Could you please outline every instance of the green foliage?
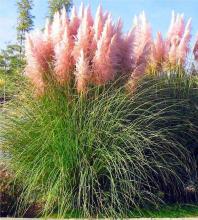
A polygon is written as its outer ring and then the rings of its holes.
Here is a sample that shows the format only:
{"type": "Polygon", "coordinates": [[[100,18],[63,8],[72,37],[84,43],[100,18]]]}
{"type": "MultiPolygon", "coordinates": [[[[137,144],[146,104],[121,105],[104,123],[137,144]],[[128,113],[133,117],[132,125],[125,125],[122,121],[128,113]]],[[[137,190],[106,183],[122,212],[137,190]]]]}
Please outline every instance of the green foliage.
{"type": "Polygon", "coordinates": [[[2,50],[1,49],[0,60],[0,69],[1,73],[3,71],[7,73],[13,72],[12,71],[22,67],[25,63],[20,57],[20,53],[21,49],[20,45],[14,44],[10,44],[12,45],[7,45],[6,49],[2,50]]]}
{"type": "MultiPolygon", "coordinates": [[[[148,95],[150,102],[154,97],[158,97],[158,99],[165,100],[174,99],[178,102],[182,101],[184,103],[180,106],[175,106],[172,110],[172,114],[176,116],[178,120],[171,121],[169,120],[161,125],[160,126],[166,128],[167,125],[171,124],[175,132],[176,137],[182,140],[183,145],[184,145],[192,152],[194,157],[197,158],[197,165],[198,163],[198,141],[197,137],[198,129],[198,120],[197,116],[198,112],[198,80],[197,75],[192,75],[179,70],[177,71],[168,72],[169,76],[167,78],[167,73],[162,73],[162,76],[160,77],[161,83],[155,88],[150,92],[154,95],[148,95]]],[[[144,83],[140,84],[138,90],[141,91],[143,86],[153,84],[153,79],[146,78],[144,83]]]]}
{"type": "Polygon", "coordinates": [[[33,0],[18,0],[17,3],[18,11],[17,28],[16,26],[17,34],[17,38],[21,47],[21,54],[24,44],[25,37],[25,33],[31,31],[33,27],[33,22],[34,16],[31,15],[31,11],[33,6],[33,0]]]}
{"type": "Polygon", "coordinates": [[[66,10],[68,12],[69,12],[72,6],[72,1],[70,0],[48,0],[49,8],[49,15],[50,19],[52,19],[55,12],[60,11],[64,6],[66,10]]]}
{"type": "MultiPolygon", "coordinates": [[[[12,167],[18,179],[23,180],[23,199],[20,205],[21,211],[26,209],[25,205],[32,201],[38,201],[44,204],[43,214],[49,215],[56,211],[59,217],[64,217],[68,211],[80,212],[82,216],[125,216],[132,208],[149,207],[158,207],[160,203],[172,200],[179,200],[186,195],[185,187],[194,172],[194,161],[181,138],[177,134],[178,128],[176,122],[180,121],[185,128],[189,128],[189,121],[182,117],[180,109],[188,103],[188,98],[167,96],[170,90],[169,78],[148,79],[141,84],[135,95],[126,95],[123,88],[118,89],[116,85],[110,85],[100,88],[94,88],[84,97],[79,97],[74,91],[63,88],[49,87],[45,96],[37,100],[33,99],[30,94],[18,101],[14,106],[16,113],[5,117],[1,138],[3,149],[10,154],[12,167]]],[[[177,82],[172,89],[176,91],[177,82]]],[[[191,129],[187,132],[190,136],[191,129]]],[[[187,131],[180,132],[184,135],[187,131]]],[[[193,131],[194,126],[190,124],[193,131]]]]}
{"type": "Polygon", "coordinates": [[[21,90],[23,90],[24,84],[27,82],[22,74],[22,70],[20,69],[16,69],[11,71],[14,71],[10,73],[0,72],[0,99],[2,103],[3,101],[3,99],[8,100],[12,99],[13,97],[14,96],[20,93],[21,90]]]}
{"type": "Polygon", "coordinates": [[[21,47],[18,45],[8,45],[5,49],[1,51],[0,56],[0,102],[2,102],[4,98],[6,100],[11,98],[11,96],[16,95],[22,88],[22,86],[24,82],[23,71],[25,63],[25,61],[20,57],[20,53],[21,47]]]}

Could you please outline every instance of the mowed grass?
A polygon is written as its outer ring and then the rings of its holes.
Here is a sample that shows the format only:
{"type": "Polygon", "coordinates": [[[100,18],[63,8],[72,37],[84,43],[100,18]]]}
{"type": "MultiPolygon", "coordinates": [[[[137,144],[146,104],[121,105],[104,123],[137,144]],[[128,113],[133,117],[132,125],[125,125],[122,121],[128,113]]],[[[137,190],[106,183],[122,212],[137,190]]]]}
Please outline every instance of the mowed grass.
{"type": "Polygon", "coordinates": [[[141,217],[160,218],[174,218],[193,217],[197,217],[198,219],[198,205],[186,204],[175,204],[171,205],[165,205],[163,206],[157,210],[147,209],[143,209],[139,211],[133,211],[133,213],[128,216],[133,218],[137,217],[141,217]]]}
{"type": "MultiPolygon", "coordinates": [[[[173,204],[169,205],[165,205],[161,206],[158,210],[154,209],[146,209],[134,210],[125,218],[180,218],[193,217],[197,217],[198,219],[198,205],[190,204],[173,204]]],[[[72,212],[67,212],[64,217],[67,218],[80,218],[82,217],[80,212],[76,211],[70,211],[72,212]]],[[[55,214],[50,217],[52,218],[57,218],[57,215],[55,214]]],[[[96,216],[99,217],[104,217],[102,216],[96,216]]]]}

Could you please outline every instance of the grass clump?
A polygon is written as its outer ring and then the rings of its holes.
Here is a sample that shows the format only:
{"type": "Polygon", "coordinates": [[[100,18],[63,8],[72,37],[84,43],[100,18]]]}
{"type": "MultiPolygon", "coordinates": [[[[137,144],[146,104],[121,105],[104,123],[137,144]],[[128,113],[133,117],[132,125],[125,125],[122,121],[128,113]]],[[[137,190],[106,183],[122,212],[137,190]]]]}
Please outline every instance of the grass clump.
{"type": "MultiPolygon", "coordinates": [[[[16,178],[22,180],[23,190],[22,195],[19,201],[19,212],[23,213],[28,208],[26,204],[37,201],[44,205],[41,214],[48,216],[55,212],[60,217],[64,217],[68,211],[80,212],[82,216],[126,216],[132,208],[149,207],[158,207],[162,203],[171,199],[178,200],[186,195],[185,188],[187,182],[191,180],[194,169],[194,159],[177,133],[179,129],[178,120],[187,128],[191,124],[181,116],[189,99],[170,95],[170,86],[168,78],[155,80],[151,79],[141,83],[139,88],[135,94],[127,96],[123,88],[117,88],[113,85],[108,85],[91,89],[86,97],[77,95],[74,91],[68,93],[68,88],[53,87],[47,90],[46,95],[36,100],[30,95],[23,97],[21,101],[14,104],[16,113],[5,116],[1,138],[3,149],[9,153],[12,169],[16,174],[16,178]]],[[[184,135],[186,131],[180,131],[184,135]]],[[[172,91],[176,88],[174,84],[172,91]]]]}

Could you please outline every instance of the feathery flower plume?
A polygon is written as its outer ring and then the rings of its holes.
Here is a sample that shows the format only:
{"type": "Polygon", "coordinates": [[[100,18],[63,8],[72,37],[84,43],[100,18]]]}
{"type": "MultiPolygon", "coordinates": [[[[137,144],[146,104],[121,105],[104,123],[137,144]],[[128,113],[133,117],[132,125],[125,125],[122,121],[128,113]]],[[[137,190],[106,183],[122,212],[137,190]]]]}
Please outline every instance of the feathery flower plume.
{"type": "Polygon", "coordinates": [[[55,71],[55,77],[60,84],[62,85],[66,83],[69,83],[71,77],[71,73],[74,68],[74,61],[72,55],[71,56],[72,52],[73,40],[69,32],[69,26],[66,26],[65,32],[64,33],[63,40],[58,43],[55,48],[55,62],[54,67],[55,65],[54,73],[55,71]]]}
{"type": "Polygon", "coordinates": [[[157,34],[157,37],[155,41],[153,42],[152,49],[151,61],[155,68],[158,69],[159,69],[159,68],[165,59],[165,43],[163,39],[162,35],[159,31],[157,34]]]}
{"type": "Polygon", "coordinates": [[[80,93],[85,93],[87,90],[87,86],[90,80],[91,74],[89,68],[89,63],[84,54],[83,50],[81,50],[80,53],[80,55],[77,61],[76,66],[75,77],[76,75],[77,91],[80,93]]]}
{"type": "Polygon", "coordinates": [[[25,52],[27,63],[25,70],[25,74],[31,81],[36,91],[36,94],[39,96],[43,94],[44,90],[43,72],[39,62],[38,61],[35,56],[37,54],[35,54],[33,41],[30,35],[28,34],[26,34],[25,48],[25,52]]]}
{"type": "Polygon", "coordinates": [[[114,60],[113,59],[113,54],[115,51],[117,46],[116,39],[115,31],[114,27],[112,23],[111,16],[109,15],[105,23],[104,29],[100,38],[97,43],[97,49],[95,53],[95,55],[93,59],[93,73],[94,71],[93,79],[94,83],[99,84],[103,84],[108,81],[113,79],[115,74],[114,67],[116,61],[114,60]]]}
{"type": "Polygon", "coordinates": [[[76,8],[74,5],[71,12],[71,17],[69,25],[70,33],[70,35],[74,38],[77,34],[78,29],[80,24],[80,19],[77,14],[76,8]]]}
{"type": "MultiPolygon", "coordinates": [[[[162,34],[159,32],[155,41],[152,40],[151,27],[147,20],[144,11],[134,19],[134,27],[127,34],[123,35],[122,30],[122,22],[120,18],[117,23],[113,23],[111,16],[108,12],[104,13],[101,6],[99,5],[94,20],[89,6],[85,8],[83,4],[81,4],[79,15],[78,15],[74,6],[69,19],[64,7],[61,12],[55,13],[52,23],[46,20],[44,31],[27,35],[25,48],[27,61],[26,74],[31,80],[38,92],[42,94],[44,90],[46,77],[52,70],[54,78],[62,85],[69,84],[71,77],[75,77],[78,92],[85,92],[90,83],[97,84],[103,84],[114,79],[116,75],[130,73],[128,84],[132,92],[136,87],[138,82],[146,72],[150,62],[156,70],[160,70],[170,64],[174,67],[178,65],[184,66],[189,50],[189,46],[191,35],[191,20],[185,23],[183,14],[172,13],[172,18],[166,39],[163,39],[162,34]]],[[[198,61],[198,38],[193,51],[196,60],[198,61]]]]}
{"type": "Polygon", "coordinates": [[[151,28],[149,24],[146,19],[145,13],[143,12],[138,16],[140,17],[136,17],[134,21],[134,30],[135,34],[134,39],[134,55],[137,61],[140,55],[141,57],[144,50],[144,47],[149,44],[151,44],[152,41],[151,28]]]}
{"type": "Polygon", "coordinates": [[[97,9],[95,17],[94,26],[94,38],[95,40],[99,40],[101,36],[103,29],[105,21],[104,21],[102,8],[100,4],[99,7],[97,9]]]}
{"type": "Polygon", "coordinates": [[[148,64],[147,60],[150,55],[151,50],[151,46],[149,41],[145,46],[141,56],[140,55],[137,61],[136,60],[136,65],[128,81],[126,86],[128,91],[131,93],[134,93],[136,91],[138,84],[138,83],[143,77],[145,73],[146,69],[148,65],[148,64]]]}
{"type": "Polygon", "coordinates": [[[51,36],[54,46],[56,46],[56,44],[60,42],[63,38],[64,32],[67,25],[68,27],[69,20],[67,16],[66,10],[63,6],[63,8],[60,13],[58,12],[57,11],[54,15],[51,30],[52,28],[51,35],[51,36]]]}
{"type": "Polygon", "coordinates": [[[124,50],[127,49],[123,46],[126,46],[127,41],[123,41],[125,40],[122,33],[122,29],[123,25],[121,19],[119,18],[117,22],[113,24],[112,23],[113,31],[113,35],[111,39],[110,46],[110,52],[109,54],[113,69],[114,69],[114,75],[118,73],[121,74],[121,71],[126,72],[127,66],[124,66],[124,64],[122,62],[126,55],[124,50]]]}
{"type": "Polygon", "coordinates": [[[60,41],[62,36],[60,35],[62,34],[61,31],[61,21],[59,12],[56,12],[54,15],[52,25],[51,37],[54,45],[55,45],[60,41]]]}
{"type": "Polygon", "coordinates": [[[177,51],[177,56],[178,64],[180,65],[184,65],[185,63],[186,58],[189,51],[190,50],[189,45],[191,37],[191,19],[189,19],[185,27],[184,33],[178,46],[177,51]]]}
{"type": "Polygon", "coordinates": [[[99,40],[103,31],[104,27],[106,21],[109,16],[109,13],[105,12],[107,13],[103,14],[102,6],[100,4],[97,9],[94,22],[94,27],[93,25],[94,31],[94,38],[95,40],[99,40]]]}
{"type": "Polygon", "coordinates": [[[138,84],[139,80],[143,77],[143,72],[144,74],[147,65],[145,63],[141,63],[143,64],[138,65],[133,71],[129,80],[128,81],[126,85],[127,90],[131,93],[134,93],[136,91],[138,84]]]}
{"type": "Polygon", "coordinates": [[[91,47],[93,38],[93,19],[90,11],[90,7],[88,5],[84,11],[84,15],[81,21],[80,28],[79,26],[78,32],[76,38],[75,45],[73,51],[73,55],[75,60],[77,61],[80,55],[81,51],[82,50],[83,50],[85,57],[91,59],[92,54],[93,52],[91,47]]]}
{"type": "Polygon", "coordinates": [[[172,15],[171,26],[170,24],[169,30],[167,34],[166,45],[166,49],[167,63],[168,63],[174,66],[179,65],[184,65],[185,63],[186,58],[189,51],[189,45],[191,36],[190,31],[191,33],[191,19],[188,20],[186,24],[185,23],[183,14],[178,14],[176,15],[173,11],[172,15]]]}
{"type": "Polygon", "coordinates": [[[133,29],[128,32],[128,33],[123,36],[122,43],[119,44],[120,49],[122,53],[121,60],[121,66],[120,70],[121,74],[123,72],[124,74],[130,72],[132,68],[132,64],[134,63],[133,47],[134,41],[134,29],[133,29]]]}
{"type": "Polygon", "coordinates": [[[194,56],[196,61],[198,62],[198,35],[197,38],[193,51],[194,56]]]}
{"type": "Polygon", "coordinates": [[[175,36],[178,36],[180,39],[183,35],[185,27],[184,16],[183,14],[175,14],[174,10],[172,13],[172,18],[171,22],[167,35],[167,40],[171,41],[171,38],[175,36]]]}
{"type": "Polygon", "coordinates": [[[43,33],[39,31],[29,34],[26,35],[25,48],[25,52],[27,63],[25,71],[26,72],[26,76],[29,77],[37,90],[37,94],[38,93],[42,94],[44,90],[44,75],[48,73],[51,68],[51,63],[53,59],[54,54],[53,47],[51,39],[51,26],[48,20],[47,19],[43,33]]]}
{"type": "Polygon", "coordinates": [[[50,43],[50,41],[46,40],[45,36],[40,32],[36,32],[36,33],[29,34],[27,38],[26,51],[26,55],[28,62],[28,63],[32,64],[29,61],[32,59],[34,59],[37,64],[37,65],[42,72],[48,72],[50,63],[52,60],[54,54],[53,53],[53,49],[50,43]],[[30,41],[32,42],[30,45],[30,41]]]}
{"type": "Polygon", "coordinates": [[[133,55],[134,57],[133,70],[137,69],[135,68],[143,70],[142,72],[142,76],[144,74],[150,58],[152,43],[152,38],[151,27],[147,20],[144,12],[143,12],[137,17],[135,17],[134,22],[134,36],[133,55]],[[143,65],[145,68],[145,70],[142,69],[143,65]],[[141,65],[141,68],[138,68],[139,65],[141,65]]]}
{"type": "Polygon", "coordinates": [[[133,51],[133,55],[132,72],[127,84],[127,88],[131,93],[135,92],[136,88],[137,88],[138,82],[144,75],[146,71],[146,69],[150,60],[152,45],[152,38],[151,27],[147,20],[144,12],[142,12],[137,18],[135,15],[134,22],[134,38],[133,51]]]}
{"type": "Polygon", "coordinates": [[[168,55],[168,59],[170,64],[174,66],[178,63],[176,63],[177,59],[177,41],[176,38],[173,42],[172,40],[172,44],[169,50],[168,55]]]}
{"type": "Polygon", "coordinates": [[[92,46],[91,46],[93,51],[95,51],[97,48],[97,43],[100,38],[103,31],[104,26],[105,22],[103,13],[101,5],[99,5],[97,9],[94,21],[93,28],[93,37],[92,46]]]}

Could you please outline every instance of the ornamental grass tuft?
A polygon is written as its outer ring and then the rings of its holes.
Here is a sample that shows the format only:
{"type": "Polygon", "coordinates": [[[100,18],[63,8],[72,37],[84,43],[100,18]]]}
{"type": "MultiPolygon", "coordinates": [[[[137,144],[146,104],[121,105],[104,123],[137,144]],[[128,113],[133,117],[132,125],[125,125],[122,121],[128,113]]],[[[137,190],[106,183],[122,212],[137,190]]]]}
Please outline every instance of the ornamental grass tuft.
{"type": "Polygon", "coordinates": [[[195,81],[184,75],[180,81],[176,75],[171,77],[163,77],[151,77],[141,81],[135,93],[126,93],[125,88],[119,86],[115,83],[90,88],[86,95],[79,95],[75,90],[53,85],[46,87],[46,94],[38,98],[33,97],[31,92],[25,91],[25,95],[21,95],[20,99],[10,105],[15,108],[14,113],[9,111],[5,118],[1,135],[3,149],[7,152],[10,158],[10,163],[17,179],[21,181],[23,189],[21,198],[18,202],[18,212],[22,215],[28,208],[29,202],[42,204],[41,215],[49,216],[55,212],[59,217],[63,217],[69,212],[79,212],[82,217],[113,216],[125,216],[134,208],[158,207],[161,203],[181,200],[189,196],[185,189],[188,183],[196,178],[196,167],[195,157],[188,148],[189,140],[196,142],[196,126],[193,122],[193,111],[190,104],[192,100],[197,98],[197,91],[193,86],[195,81]]]}

